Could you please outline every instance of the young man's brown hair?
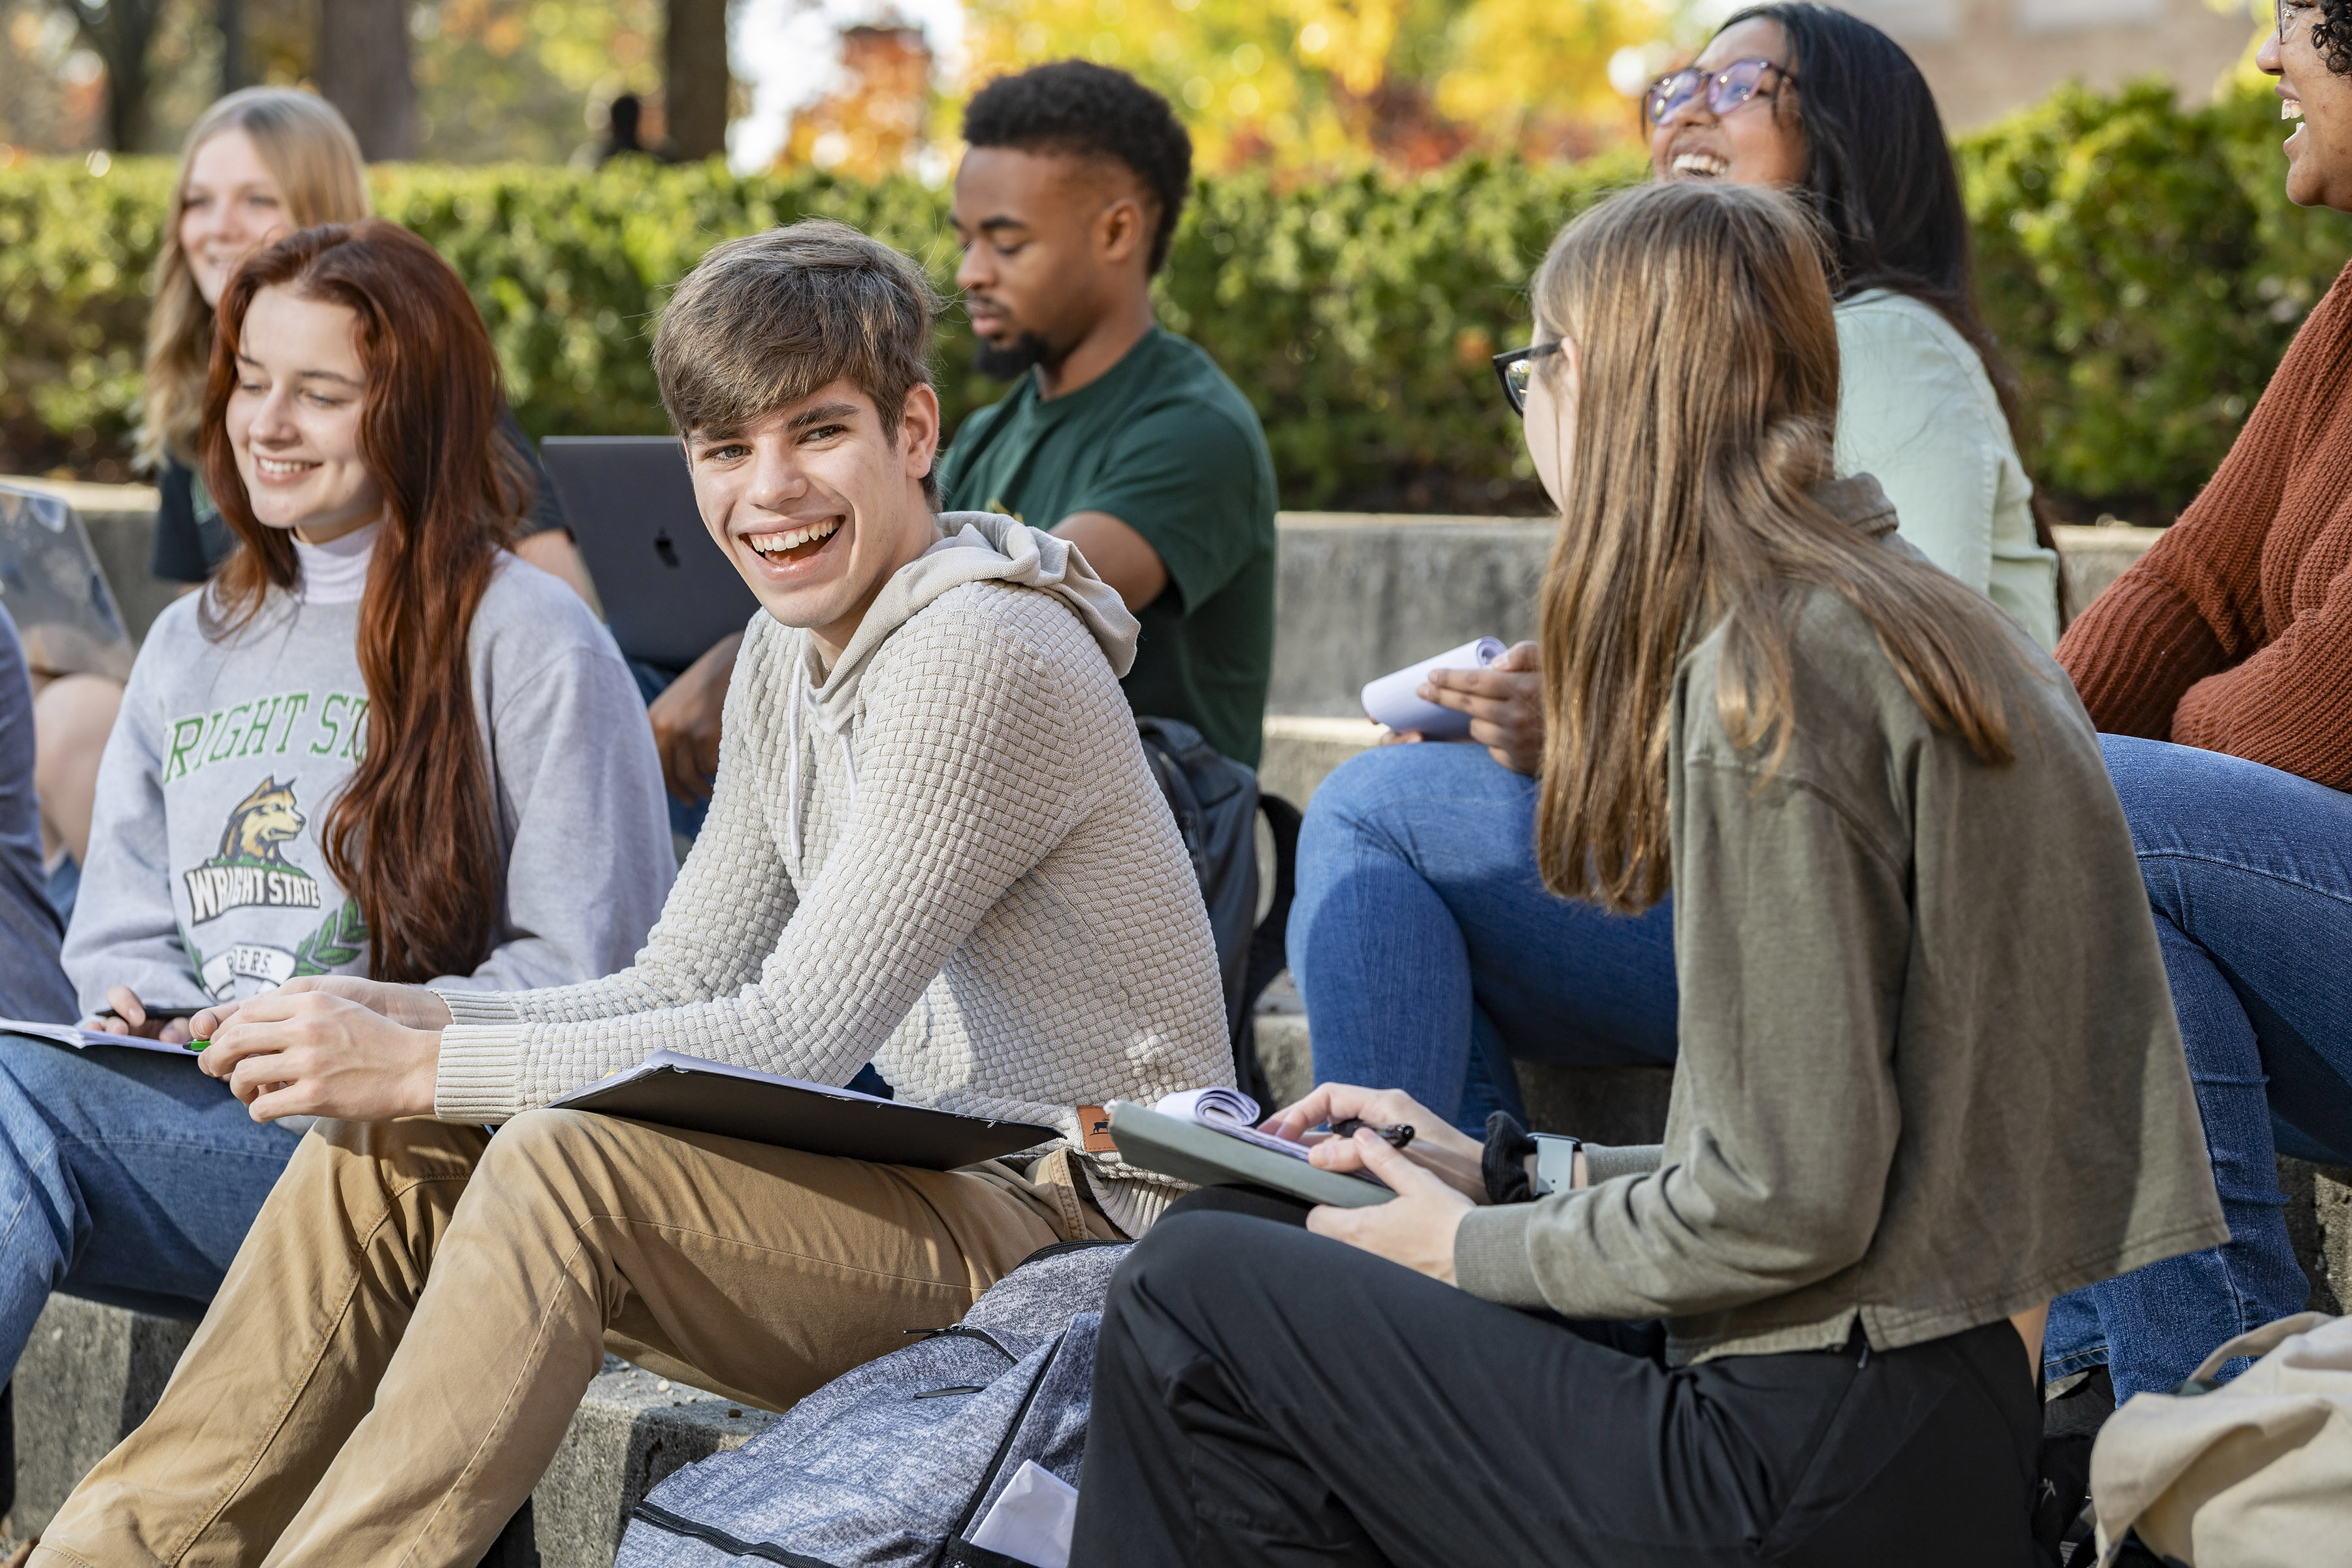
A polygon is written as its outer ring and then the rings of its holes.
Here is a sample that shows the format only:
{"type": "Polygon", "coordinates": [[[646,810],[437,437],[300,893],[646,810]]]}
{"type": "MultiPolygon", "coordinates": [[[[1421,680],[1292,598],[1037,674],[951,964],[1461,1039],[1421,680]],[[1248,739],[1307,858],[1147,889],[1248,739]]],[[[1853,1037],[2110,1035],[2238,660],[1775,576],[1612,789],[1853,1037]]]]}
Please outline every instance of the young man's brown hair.
{"type": "MultiPolygon", "coordinates": [[[[661,317],[652,354],[665,406],[678,435],[740,430],[838,380],[848,381],[870,398],[895,444],[898,416],[913,387],[929,384],[933,324],[940,298],[920,267],[899,251],[835,220],[813,219],[721,243],[684,279],[661,317]]],[[[938,504],[936,476],[925,477],[926,494],[938,504]]]]}

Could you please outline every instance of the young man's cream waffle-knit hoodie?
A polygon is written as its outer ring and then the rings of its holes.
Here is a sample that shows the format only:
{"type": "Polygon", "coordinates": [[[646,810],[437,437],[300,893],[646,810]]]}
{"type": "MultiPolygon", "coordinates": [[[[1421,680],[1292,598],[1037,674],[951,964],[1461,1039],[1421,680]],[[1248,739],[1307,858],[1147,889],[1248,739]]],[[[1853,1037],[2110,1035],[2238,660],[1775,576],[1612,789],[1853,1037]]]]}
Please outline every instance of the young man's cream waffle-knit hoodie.
{"type": "MultiPolygon", "coordinates": [[[[1138,623],[1067,542],[1000,515],[948,513],[941,542],[888,580],[830,675],[822,672],[807,633],[754,616],[726,698],[719,773],[706,826],[635,966],[590,984],[516,993],[442,993],[454,1016],[441,1041],[436,1113],[445,1121],[500,1121],[664,1047],[821,1082],[845,1084],[869,1060],[908,1103],[1052,1124],[1078,1147],[1077,1108],[1233,1081],[1219,973],[1197,882],[1118,684],[1133,657],[1138,623]]],[[[1106,1215],[1138,1235],[1181,1188],[1097,1152],[1083,1157],[1106,1215]]]]}

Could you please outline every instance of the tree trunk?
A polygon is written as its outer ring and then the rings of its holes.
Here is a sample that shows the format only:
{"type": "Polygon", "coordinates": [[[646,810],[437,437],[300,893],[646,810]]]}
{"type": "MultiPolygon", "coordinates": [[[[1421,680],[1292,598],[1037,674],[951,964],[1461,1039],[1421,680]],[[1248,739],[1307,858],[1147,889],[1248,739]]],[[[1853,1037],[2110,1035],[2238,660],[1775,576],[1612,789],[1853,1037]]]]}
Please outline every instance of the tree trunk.
{"type": "Polygon", "coordinates": [[[372,162],[414,157],[417,142],[416,94],[412,76],[408,6],[404,0],[321,0],[318,37],[316,82],[320,92],[351,123],[364,156],[372,162]]]}
{"type": "Polygon", "coordinates": [[[217,0],[216,21],[223,43],[218,91],[224,96],[250,84],[250,77],[247,62],[243,0],[217,0]]]}
{"type": "Polygon", "coordinates": [[[151,128],[150,81],[146,58],[159,11],[158,0],[116,0],[93,5],[89,0],[73,0],[72,7],[83,35],[104,65],[108,84],[107,125],[112,151],[130,153],[144,151],[151,128]]]}
{"type": "Polygon", "coordinates": [[[667,0],[664,107],[670,152],[677,157],[696,161],[724,151],[730,90],[727,37],[728,0],[667,0]]]}

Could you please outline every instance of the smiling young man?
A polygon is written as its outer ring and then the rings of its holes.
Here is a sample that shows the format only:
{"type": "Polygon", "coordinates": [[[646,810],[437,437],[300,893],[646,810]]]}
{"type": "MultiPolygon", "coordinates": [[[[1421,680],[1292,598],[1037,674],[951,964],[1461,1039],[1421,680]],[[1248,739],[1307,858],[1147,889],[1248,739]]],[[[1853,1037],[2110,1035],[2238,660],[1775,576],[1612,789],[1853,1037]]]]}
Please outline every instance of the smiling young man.
{"type": "Polygon", "coordinates": [[[206,1072],[226,1078],[257,1119],[324,1115],[279,1184],[153,1416],[85,1480],[45,1534],[38,1561],[81,1564],[164,1560],[470,1565],[533,1487],[607,1345],[662,1373],[777,1410],[920,1328],[954,1322],[982,1289],[1045,1244],[1139,1235],[1173,1194],[1168,1184],[1086,1148],[1079,1109],[1231,1079],[1216,963],[1190,867],[1118,692],[1136,623],[1068,543],[1001,517],[935,515],[929,489],[939,411],[927,373],[934,296],[912,262],[837,223],[811,222],[719,246],[681,285],[658,330],[655,363],[709,528],[761,599],[727,702],[722,787],[661,920],[632,969],[581,986],[476,995],[345,980],[288,988],[196,1019],[206,1072]],[[1054,1125],[1063,1136],[1024,1158],[943,1173],[838,1159],[543,1107],[555,1097],[664,1047],[835,1084],[873,1061],[905,1101],[1054,1125]]]}
{"type": "Polygon", "coordinates": [[[1276,487],[1270,456],[1253,406],[1202,349],[1155,324],[1149,285],[1165,258],[1188,190],[1192,146],[1166,100],[1123,72],[1070,59],[992,81],[971,100],[962,124],[969,148],[956,175],[952,220],[965,256],[958,273],[986,374],[1017,382],[1008,397],[966,419],[943,461],[941,482],[950,506],[1009,513],[1075,542],[1142,623],[1135,661],[1123,684],[1134,712],[1190,722],[1225,756],[1256,765],[1273,648],[1276,487]]]}

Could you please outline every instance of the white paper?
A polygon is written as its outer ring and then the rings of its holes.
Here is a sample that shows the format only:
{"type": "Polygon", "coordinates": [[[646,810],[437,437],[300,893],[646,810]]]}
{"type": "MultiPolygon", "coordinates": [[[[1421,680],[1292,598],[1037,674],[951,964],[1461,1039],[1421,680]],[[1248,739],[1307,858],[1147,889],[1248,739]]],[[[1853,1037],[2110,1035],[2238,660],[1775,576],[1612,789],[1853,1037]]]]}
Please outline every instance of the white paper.
{"type": "Polygon", "coordinates": [[[1079,1491],[1032,1461],[1024,1459],[970,1540],[972,1544],[1040,1568],[1067,1568],[1079,1491]]]}
{"type": "Polygon", "coordinates": [[[1202,1124],[1255,1145],[1303,1161],[1308,1160],[1308,1146],[1261,1131],[1257,1126],[1261,1110],[1253,1098],[1229,1087],[1213,1087],[1169,1094],[1151,1108],[1161,1114],[1202,1124]]]}
{"type": "Polygon", "coordinates": [[[200,1051],[184,1045],[166,1043],[132,1035],[121,1035],[68,1026],[0,1018],[0,1033],[16,1033],[32,1036],[80,1049],[92,1046],[115,1046],[185,1057],[191,1059],[200,1051]]]}
{"type": "Polygon", "coordinates": [[[1470,726],[1470,716],[1418,698],[1416,689],[1433,670],[1476,670],[1490,667],[1507,651],[1505,644],[1495,637],[1482,637],[1370,682],[1362,689],[1361,702],[1368,716],[1396,732],[1418,732],[1433,740],[1466,740],[1470,726]]]}

